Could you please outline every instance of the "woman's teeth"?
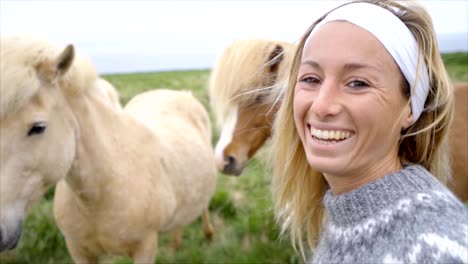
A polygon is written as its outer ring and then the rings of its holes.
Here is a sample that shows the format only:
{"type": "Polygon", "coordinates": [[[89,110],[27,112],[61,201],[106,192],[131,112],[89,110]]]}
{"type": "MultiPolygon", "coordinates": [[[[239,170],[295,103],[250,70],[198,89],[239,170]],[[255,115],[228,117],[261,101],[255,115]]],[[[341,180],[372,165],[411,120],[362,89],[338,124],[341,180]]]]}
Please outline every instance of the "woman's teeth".
{"type": "Polygon", "coordinates": [[[350,137],[350,133],[349,131],[329,130],[322,130],[311,128],[310,131],[311,135],[315,138],[321,140],[336,141],[340,141],[346,139],[350,137]]]}

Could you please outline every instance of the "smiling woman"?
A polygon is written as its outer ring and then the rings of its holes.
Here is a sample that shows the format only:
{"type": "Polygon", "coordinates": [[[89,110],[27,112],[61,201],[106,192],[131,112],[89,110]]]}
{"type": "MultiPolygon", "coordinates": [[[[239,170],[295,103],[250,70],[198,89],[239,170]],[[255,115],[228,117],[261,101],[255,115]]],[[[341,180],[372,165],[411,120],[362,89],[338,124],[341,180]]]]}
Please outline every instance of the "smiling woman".
{"type": "Polygon", "coordinates": [[[450,164],[447,159],[447,134],[453,111],[453,89],[440,57],[430,15],[416,2],[407,2],[403,5],[393,1],[370,0],[351,2],[330,11],[312,25],[301,40],[293,62],[291,77],[273,128],[273,196],[278,219],[284,231],[290,231],[292,239],[304,254],[303,237],[305,232],[309,247],[313,250],[312,263],[335,263],[466,262],[468,255],[466,224],[467,209],[443,184],[450,175],[450,164]]]}
{"type": "Polygon", "coordinates": [[[300,67],[294,96],[294,118],[309,164],[318,171],[326,172],[324,176],[335,193],[347,192],[378,177],[395,171],[401,168],[398,156],[398,141],[400,137],[400,130],[408,127],[413,119],[407,98],[405,94],[408,88],[391,56],[375,36],[353,24],[341,21],[327,23],[319,28],[307,44],[302,57],[304,61],[300,67]],[[369,43],[364,46],[358,44],[362,42],[369,43]],[[341,45],[346,42],[350,45],[341,45]]]}

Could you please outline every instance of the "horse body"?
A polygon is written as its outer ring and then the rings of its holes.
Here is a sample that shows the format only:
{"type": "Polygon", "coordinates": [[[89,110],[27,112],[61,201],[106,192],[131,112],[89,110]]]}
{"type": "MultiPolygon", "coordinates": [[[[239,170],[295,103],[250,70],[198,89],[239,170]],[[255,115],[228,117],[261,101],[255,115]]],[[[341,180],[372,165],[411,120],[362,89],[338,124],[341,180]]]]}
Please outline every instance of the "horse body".
{"type": "Polygon", "coordinates": [[[459,83],[455,85],[455,110],[454,119],[450,131],[450,141],[453,179],[448,183],[449,187],[453,190],[462,201],[468,201],[468,126],[468,83],[459,83]]]}
{"type": "Polygon", "coordinates": [[[272,89],[286,81],[293,55],[294,45],[286,42],[258,39],[242,39],[234,42],[225,49],[219,57],[210,77],[209,93],[211,106],[216,116],[218,129],[222,131],[216,146],[215,151],[218,170],[226,174],[239,175],[248,162],[269,137],[273,118],[277,108],[268,98],[272,89]]]}
{"type": "Polygon", "coordinates": [[[99,96],[94,95],[87,98],[78,98],[71,102],[80,127],[80,141],[76,151],[77,156],[71,169],[65,179],[57,185],[54,201],[54,213],[57,224],[64,235],[71,255],[76,262],[92,261],[102,254],[110,253],[138,258],[137,253],[144,247],[151,247],[153,254],[149,256],[142,256],[149,260],[155,256],[157,233],[160,229],[162,223],[168,220],[174,211],[176,198],[167,176],[160,173],[161,165],[159,155],[159,140],[152,131],[129,116],[115,111],[109,111],[109,106],[103,102],[99,96]]]}
{"type": "Polygon", "coordinates": [[[170,183],[177,199],[174,213],[170,219],[161,225],[163,231],[171,230],[191,222],[199,216],[201,212],[207,208],[211,197],[216,187],[216,169],[211,146],[211,128],[208,114],[199,101],[194,98],[190,92],[166,90],[161,89],[142,93],[136,96],[125,106],[124,110],[157,133],[160,138],[161,163],[163,174],[170,175],[177,175],[177,177],[169,177],[170,183]]]}
{"type": "Polygon", "coordinates": [[[64,234],[70,253],[75,261],[91,262],[97,260],[97,256],[108,253],[131,256],[137,262],[153,262],[156,255],[157,233],[176,229],[195,220],[207,209],[216,184],[216,171],[211,147],[208,114],[194,97],[179,92],[161,91],[154,91],[139,95],[130,101],[124,111],[109,111],[109,106],[100,101],[98,95],[88,101],[82,99],[76,101],[77,118],[81,128],[81,143],[78,147],[76,161],[65,181],[60,182],[57,186],[54,208],[57,223],[64,234]],[[190,112],[175,111],[180,104],[192,107],[190,112]],[[201,130],[198,123],[192,123],[193,119],[203,121],[201,130]]]}

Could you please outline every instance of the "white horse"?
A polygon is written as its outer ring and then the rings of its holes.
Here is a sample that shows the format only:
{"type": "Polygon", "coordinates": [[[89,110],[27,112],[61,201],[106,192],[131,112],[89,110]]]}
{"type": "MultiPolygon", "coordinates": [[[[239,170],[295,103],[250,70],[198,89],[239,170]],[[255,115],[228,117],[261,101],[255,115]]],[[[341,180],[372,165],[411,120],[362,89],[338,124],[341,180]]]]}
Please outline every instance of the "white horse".
{"type": "MultiPolygon", "coordinates": [[[[1,249],[13,248],[18,240],[20,228],[28,207],[43,194],[46,188],[63,179],[57,186],[54,202],[54,212],[56,221],[64,236],[70,253],[75,262],[96,262],[100,254],[130,255],[136,263],[153,263],[156,253],[158,232],[179,228],[184,224],[191,222],[205,211],[216,184],[216,171],[210,141],[210,128],[203,133],[192,120],[209,120],[203,108],[185,115],[186,125],[175,130],[188,130],[186,141],[179,139],[187,148],[194,146],[193,152],[181,153],[174,158],[163,148],[166,138],[162,138],[152,129],[127,113],[112,106],[99,90],[96,71],[88,60],[75,55],[73,45],[61,51],[45,41],[23,37],[1,37],[1,92],[0,127],[1,137],[0,152],[1,186],[1,249]],[[171,170],[175,164],[190,171],[190,177],[171,170]]],[[[200,103],[193,98],[191,104],[195,105],[200,103]]],[[[170,135],[178,135],[176,131],[170,135]]]]}

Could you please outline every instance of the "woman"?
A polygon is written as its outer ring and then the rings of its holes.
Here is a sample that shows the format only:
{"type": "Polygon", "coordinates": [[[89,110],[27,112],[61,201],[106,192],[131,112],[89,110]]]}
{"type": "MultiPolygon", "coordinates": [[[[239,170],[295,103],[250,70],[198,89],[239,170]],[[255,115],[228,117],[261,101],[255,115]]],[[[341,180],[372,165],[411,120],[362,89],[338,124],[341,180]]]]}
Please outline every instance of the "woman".
{"type": "Polygon", "coordinates": [[[290,80],[274,125],[273,148],[273,195],[277,217],[283,232],[289,231],[292,239],[304,255],[303,243],[306,239],[313,252],[311,263],[453,263],[468,262],[468,213],[466,208],[442,183],[450,174],[447,147],[447,130],[453,114],[453,90],[440,56],[431,19],[426,11],[415,2],[400,2],[375,0],[348,3],[333,10],[314,23],[301,40],[293,65],[290,80]]]}

